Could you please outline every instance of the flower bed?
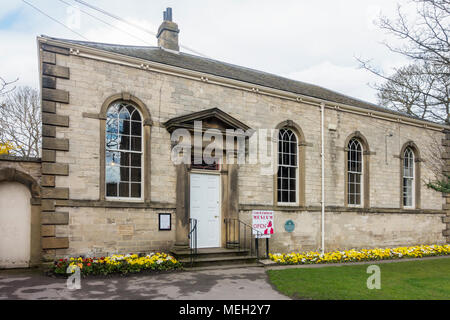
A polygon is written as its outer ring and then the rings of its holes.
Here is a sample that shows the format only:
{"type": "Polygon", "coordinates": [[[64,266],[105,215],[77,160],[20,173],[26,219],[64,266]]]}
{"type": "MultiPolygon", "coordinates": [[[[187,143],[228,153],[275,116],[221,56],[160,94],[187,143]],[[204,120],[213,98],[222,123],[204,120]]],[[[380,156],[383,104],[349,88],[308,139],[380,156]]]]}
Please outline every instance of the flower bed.
{"type": "Polygon", "coordinates": [[[146,270],[158,271],[169,270],[173,270],[181,268],[182,264],[174,258],[174,257],[164,253],[152,253],[145,256],[138,256],[137,254],[119,255],[113,255],[108,257],[94,258],[80,258],[61,259],[55,261],[52,270],[56,274],[67,274],[68,267],[70,267],[69,272],[75,272],[76,267],[78,267],[82,275],[104,275],[118,273],[118,274],[137,273],[146,270]]]}
{"type": "Polygon", "coordinates": [[[432,256],[450,255],[450,245],[423,245],[421,246],[403,247],[379,249],[370,249],[338,251],[324,253],[323,255],[318,252],[288,253],[290,254],[268,254],[271,260],[279,264],[289,265],[300,264],[314,264],[351,262],[370,261],[407,258],[418,258],[432,256]]]}

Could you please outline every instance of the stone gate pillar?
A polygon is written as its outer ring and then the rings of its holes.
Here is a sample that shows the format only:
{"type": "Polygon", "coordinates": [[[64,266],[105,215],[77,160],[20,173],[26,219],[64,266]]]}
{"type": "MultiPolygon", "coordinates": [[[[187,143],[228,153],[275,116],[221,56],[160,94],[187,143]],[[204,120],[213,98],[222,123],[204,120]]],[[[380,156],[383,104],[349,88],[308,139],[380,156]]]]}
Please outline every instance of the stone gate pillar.
{"type": "Polygon", "coordinates": [[[222,235],[227,238],[223,240],[224,245],[233,245],[233,243],[238,244],[239,242],[239,224],[237,221],[239,218],[239,202],[238,179],[238,164],[228,164],[227,167],[227,175],[225,179],[226,195],[226,199],[223,200],[226,205],[226,209],[224,213],[224,219],[230,219],[227,224],[223,224],[223,230],[222,235]],[[227,244],[225,240],[229,241],[227,244]]]}
{"type": "Polygon", "coordinates": [[[180,249],[189,247],[189,241],[188,237],[190,225],[189,222],[190,213],[189,215],[189,203],[190,191],[189,174],[186,164],[180,164],[176,166],[177,183],[176,184],[176,228],[176,238],[175,247],[180,249]]]}

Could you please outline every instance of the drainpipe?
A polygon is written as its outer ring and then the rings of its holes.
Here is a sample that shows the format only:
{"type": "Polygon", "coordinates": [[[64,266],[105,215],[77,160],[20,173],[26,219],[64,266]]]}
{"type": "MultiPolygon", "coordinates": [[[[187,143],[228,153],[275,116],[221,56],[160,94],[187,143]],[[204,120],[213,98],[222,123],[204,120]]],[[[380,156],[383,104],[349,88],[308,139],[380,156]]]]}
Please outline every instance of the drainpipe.
{"type": "Polygon", "coordinates": [[[325,157],[324,134],[324,118],[325,104],[321,102],[321,188],[322,192],[321,199],[321,251],[323,255],[325,252],[325,157]]]}

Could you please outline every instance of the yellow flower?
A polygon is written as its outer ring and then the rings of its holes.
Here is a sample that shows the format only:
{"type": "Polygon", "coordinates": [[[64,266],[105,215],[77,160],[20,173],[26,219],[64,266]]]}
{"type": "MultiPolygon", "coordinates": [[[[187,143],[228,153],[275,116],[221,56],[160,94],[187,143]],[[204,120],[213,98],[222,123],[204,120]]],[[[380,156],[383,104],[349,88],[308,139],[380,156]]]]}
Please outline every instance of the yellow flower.
{"type": "Polygon", "coordinates": [[[316,263],[332,263],[354,261],[364,261],[401,258],[419,258],[427,256],[444,255],[450,254],[450,245],[423,245],[421,246],[402,247],[379,249],[381,248],[369,249],[364,249],[358,250],[354,249],[342,251],[337,251],[324,253],[323,255],[313,251],[301,253],[296,253],[292,252],[287,254],[268,254],[271,260],[281,264],[293,264],[316,263]]]}

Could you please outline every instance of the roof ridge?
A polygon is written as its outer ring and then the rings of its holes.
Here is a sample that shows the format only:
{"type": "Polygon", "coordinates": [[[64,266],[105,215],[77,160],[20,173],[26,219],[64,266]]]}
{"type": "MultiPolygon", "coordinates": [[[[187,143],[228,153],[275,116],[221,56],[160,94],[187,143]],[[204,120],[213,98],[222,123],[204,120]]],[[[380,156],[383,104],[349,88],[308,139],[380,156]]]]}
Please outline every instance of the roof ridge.
{"type": "Polygon", "coordinates": [[[131,45],[117,44],[102,42],[89,41],[81,40],[75,40],[71,39],[61,38],[52,37],[45,35],[42,34],[41,37],[42,37],[53,40],[66,42],[75,43],[93,44],[102,45],[114,46],[121,47],[127,47],[142,48],[146,48],[146,49],[150,48],[154,49],[158,49],[161,47],[155,46],[145,46],[131,45]]]}

